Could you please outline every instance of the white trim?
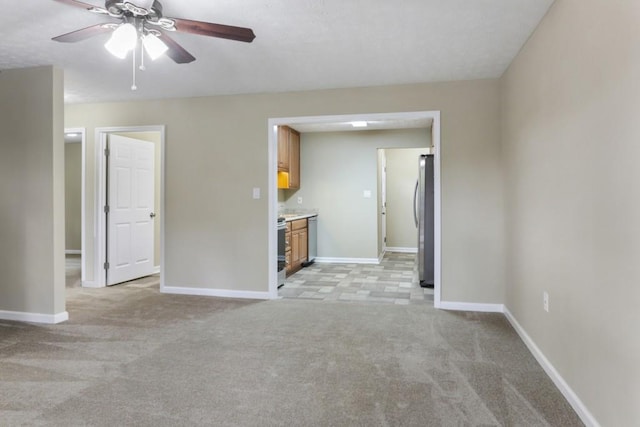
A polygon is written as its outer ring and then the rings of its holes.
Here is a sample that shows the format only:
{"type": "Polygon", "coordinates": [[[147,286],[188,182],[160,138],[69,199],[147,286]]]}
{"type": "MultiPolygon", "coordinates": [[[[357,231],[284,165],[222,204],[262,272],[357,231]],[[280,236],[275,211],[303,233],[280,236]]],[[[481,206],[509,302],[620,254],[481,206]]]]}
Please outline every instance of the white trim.
{"type": "Polygon", "coordinates": [[[81,255],[82,253],[82,251],[81,250],[71,249],[66,249],[65,251],[65,255],[81,255]]]}
{"type": "Polygon", "coordinates": [[[266,292],[244,291],[239,291],[222,289],[204,288],[174,287],[176,286],[164,286],[160,291],[161,293],[172,294],[206,296],[230,298],[251,299],[265,300],[272,299],[270,293],[266,292]]]}
{"type": "Polygon", "coordinates": [[[276,170],[277,162],[277,146],[278,142],[277,125],[284,124],[276,120],[268,119],[268,180],[267,184],[268,204],[268,241],[267,252],[268,256],[267,260],[268,264],[268,292],[271,299],[278,299],[278,294],[277,248],[277,200],[278,196],[277,189],[277,174],[276,170]]]}
{"type": "Polygon", "coordinates": [[[498,313],[504,313],[505,308],[503,304],[491,304],[477,303],[455,302],[441,301],[439,308],[444,310],[461,311],[485,312],[498,313]]]}
{"type": "Polygon", "coordinates": [[[102,207],[105,203],[106,196],[105,191],[105,175],[106,167],[103,154],[106,143],[107,135],[111,133],[142,132],[158,132],[160,136],[160,148],[161,152],[160,167],[160,210],[158,214],[161,222],[160,227],[160,291],[164,286],[164,252],[165,223],[164,218],[165,204],[165,125],[151,125],[149,126],[103,127],[95,128],[95,177],[94,224],[94,281],[95,287],[105,287],[106,283],[103,265],[106,258],[105,249],[105,217],[102,207]]]}
{"type": "Polygon", "coordinates": [[[160,266],[154,266],[153,273],[151,274],[157,274],[161,273],[161,269],[160,266]]]}
{"type": "Polygon", "coordinates": [[[506,317],[535,358],[578,415],[584,424],[588,427],[599,427],[600,425],[594,416],[590,412],[585,405],[558,372],[535,343],[518,322],[509,310],[505,307],[504,312],[506,317]]]}
{"type": "Polygon", "coordinates": [[[434,308],[440,308],[441,304],[441,180],[440,156],[441,136],[440,128],[441,124],[440,111],[415,111],[409,112],[314,116],[309,116],[274,118],[268,118],[268,248],[268,287],[271,298],[277,298],[277,270],[276,266],[277,252],[277,183],[276,179],[277,155],[277,126],[298,124],[343,122],[364,120],[369,121],[381,120],[432,119],[432,138],[434,158],[434,292],[434,308]]]}
{"type": "Polygon", "coordinates": [[[352,264],[379,264],[379,259],[375,258],[355,258],[333,257],[316,257],[315,260],[316,263],[329,263],[352,264]]]}
{"type": "Polygon", "coordinates": [[[37,313],[21,312],[8,311],[0,310],[0,319],[6,320],[26,322],[48,324],[56,324],[69,320],[69,315],[67,311],[62,312],[54,315],[37,313]]]}
{"type": "Polygon", "coordinates": [[[415,247],[386,247],[386,252],[408,253],[418,253],[418,249],[415,247]]]}
{"type": "Polygon", "coordinates": [[[433,117],[432,132],[432,137],[434,160],[434,308],[441,308],[441,245],[442,247],[441,237],[441,153],[440,128],[441,124],[439,111],[432,112],[433,117]]]}
{"type": "Polygon", "coordinates": [[[99,284],[94,281],[82,281],[82,287],[89,288],[98,288],[105,287],[99,284]]]}
{"type": "Polygon", "coordinates": [[[379,148],[377,153],[380,160],[379,170],[380,176],[380,199],[378,204],[378,215],[381,231],[381,236],[378,237],[382,242],[381,249],[382,247],[382,254],[379,258],[381,262],[385,252],[388,250],[386,241],[387,233],[387,216],[386,212],[387,190],[387,174],[386,169],[387,163],[386,152],[386,148],[379,148]]]}

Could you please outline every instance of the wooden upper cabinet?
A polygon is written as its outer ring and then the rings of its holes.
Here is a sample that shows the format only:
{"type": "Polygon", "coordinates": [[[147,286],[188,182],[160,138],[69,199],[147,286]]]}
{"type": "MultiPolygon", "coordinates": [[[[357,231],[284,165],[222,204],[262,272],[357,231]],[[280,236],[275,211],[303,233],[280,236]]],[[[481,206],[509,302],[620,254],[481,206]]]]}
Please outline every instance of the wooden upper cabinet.
{"type": "Polygon", "coordinates": [[[286,126],[278,126],[278,172],[286,172],[286,174],[279,174],[278,181],[278,188],[285,189],[300,189],[300,133],[286,126]],[[280,179],[280,175],[284,176],[283,180],[280,179]]]}
{"type": "Polygon", "coordinates": [[[278,171],[289,172],[289,128],[285,126],[278,126],[278,171]]]}
{"type": "Polygon", "coordinates": [[[291,128],[289,138],[289,189],[300,189],[300,134],[296,131],[291,128]]]}

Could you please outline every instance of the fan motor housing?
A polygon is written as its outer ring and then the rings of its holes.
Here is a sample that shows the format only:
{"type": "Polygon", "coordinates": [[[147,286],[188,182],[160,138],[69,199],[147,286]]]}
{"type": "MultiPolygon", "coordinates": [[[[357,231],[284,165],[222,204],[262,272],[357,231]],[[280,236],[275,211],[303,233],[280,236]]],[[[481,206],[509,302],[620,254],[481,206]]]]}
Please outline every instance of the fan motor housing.
{"type": "Polygon", "coordinates": [[[160,2],[156,0],[154,0],[150,8],[141,7],[135,4],[134,1],[110,0],[105,0],[105,8],[112,17],[133,16],[144,16],[147,20],[156,21],[162,17],[162,6],[160,2]]]}

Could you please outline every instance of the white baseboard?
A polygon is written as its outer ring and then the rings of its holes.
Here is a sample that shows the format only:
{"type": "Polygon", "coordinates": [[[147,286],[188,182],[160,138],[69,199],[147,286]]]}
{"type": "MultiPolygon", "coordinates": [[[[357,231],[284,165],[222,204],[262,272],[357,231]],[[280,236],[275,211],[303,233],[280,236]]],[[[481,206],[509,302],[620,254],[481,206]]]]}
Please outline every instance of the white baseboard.
{"type": "Polygon", "coordinates": [[[541,351],[507,308],[505,308],[504,313],[506,317],[518,334],[535,358],[563,395],[587,427],[599,427],[600,425],[584,404],[541,351]]]}
{"type": "Polygon", "coordinates": [[[460,311],[490,312],[495,313],[504,313],[504,304],[491,304],[475,303],[455,302],[441,301],[438,308],[445,310],[460,311]]]}
{"type": "Polygon", "coordinates": [[[316,257],[315,260],[316,263],[331,263],[354,264],[379,264],[378,258],[351,258],[329,257],[316,257]]]}
{"type": "Polygon", "coordinates": [[[160,293],[186,295],[207,296],[231,298],[268,300],[272,298],[269,292],[241,291],[220,289],[204,288],[177,287],[175,286],[165,286],[160,289],[160,293]]]}
{"type": "Polygon", "coordinates": [[[408,253],[418,253],[418,249],[415,247],[386,247],[386,252],[408,253]]]}
{"type": "Polygon", "coordinates": [[[0,310],[0,319],[4,320],[8,320],[26,322],[48,324],[56,324],[69,320],[69,313],[66,311],[53,315],[37,313],[21,312],[8,311],[0,310]]]}
{"type": "Polygon", "coordinates": [[[82,287],[89,288],[100,288],[105,286],[100,285],[95,281],[82,281],[82,287]]]}
{"type": "Polygon", "coordinates": [[[80,250],[66,249],[65,251],[65,255],[81,255],[82,253],[82,251],[80,250]]]}
{"type": "Polygon", "coordinates": [[[161,267],[159,266],[154,266],[153,273],[151,274],[159,274],[161,270],[161,267]]]}

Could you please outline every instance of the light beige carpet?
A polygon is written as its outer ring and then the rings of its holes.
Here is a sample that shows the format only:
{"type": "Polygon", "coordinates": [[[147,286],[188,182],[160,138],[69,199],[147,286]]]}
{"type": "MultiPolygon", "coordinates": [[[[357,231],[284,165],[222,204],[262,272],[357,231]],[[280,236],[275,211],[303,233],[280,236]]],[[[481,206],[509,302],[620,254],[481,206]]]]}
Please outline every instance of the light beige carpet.
{"type": "Polygon", "coordinates": [[[576,426],[583,425],[501,314],[446,313],[423,305],[405,305],[284,300],[261,302],[159,294],[156,278],[107,289],[68,289],[70,322],[49,327],[0,321],[0,425],[107,426],[344,426],[576,426]]]}

